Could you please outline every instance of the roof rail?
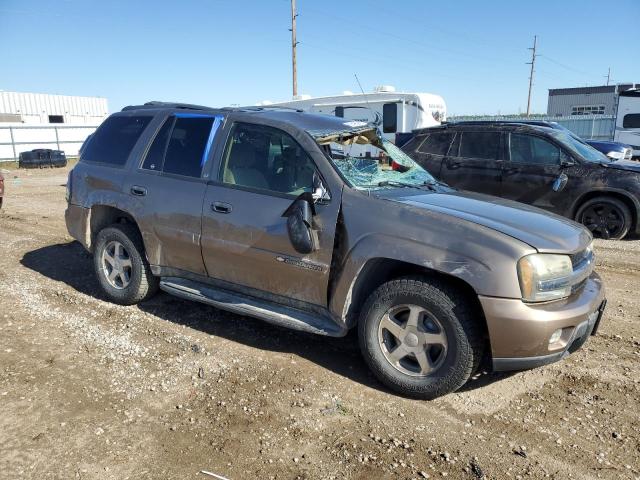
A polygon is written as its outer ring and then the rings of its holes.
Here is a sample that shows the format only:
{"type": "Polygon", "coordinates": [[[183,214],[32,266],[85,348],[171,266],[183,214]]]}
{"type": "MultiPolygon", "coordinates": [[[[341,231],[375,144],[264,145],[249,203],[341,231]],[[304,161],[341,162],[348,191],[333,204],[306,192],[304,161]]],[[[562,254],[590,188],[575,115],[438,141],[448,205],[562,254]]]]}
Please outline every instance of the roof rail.
{"type": "Polygon", "coordinates": [[[251,112],[274,111],[279,111],[283,110],[288,111],[294,111],[300,113],[304,113],[304,110],[298,108],[273,105],[275,106],[267,105],[260,105],[256,106],[252,106],[232,107],[224,107],[220,110],[229,110],[245,112],[251,112]]]}
{"type": "Polygon", "coordinates": [[[122,111],[145,109],[174,108],[172,109],[198,110],[214,110],[214,108],[206,106],[190,104],[173,102],[151,101],[141,105],[132,105],[124,107],[122,111]]]}

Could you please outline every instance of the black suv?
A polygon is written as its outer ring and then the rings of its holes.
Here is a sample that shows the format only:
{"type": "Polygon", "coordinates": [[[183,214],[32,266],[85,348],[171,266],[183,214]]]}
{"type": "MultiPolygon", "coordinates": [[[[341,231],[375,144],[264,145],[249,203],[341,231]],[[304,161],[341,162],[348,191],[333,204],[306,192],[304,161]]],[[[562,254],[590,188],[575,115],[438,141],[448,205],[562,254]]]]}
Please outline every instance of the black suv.
{"type": "Polygon", "coordinates": [[[413,137],[401,148],[438,179],[456,188],[489,194],[533,205],[575,220],[587,226],[595,236],[610,239],[621,239],[631,232],[638,232],[638,213],[640,209],[640,163],[624,160],[612,161],[603,154],[561,130],[517,123],[453,123],[416,131],[413,137]]]}

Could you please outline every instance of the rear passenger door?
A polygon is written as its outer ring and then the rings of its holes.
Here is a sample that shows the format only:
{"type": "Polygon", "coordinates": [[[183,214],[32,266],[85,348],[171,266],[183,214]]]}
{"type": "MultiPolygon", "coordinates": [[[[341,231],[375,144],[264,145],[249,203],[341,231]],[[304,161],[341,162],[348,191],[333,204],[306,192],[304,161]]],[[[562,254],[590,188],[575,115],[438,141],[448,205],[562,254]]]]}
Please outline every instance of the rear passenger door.
{"type": "Polygon", "coordinates": [[[562,171],[561,160],[564,154],[559,147],[544,137],[521,133],[510,133],[508,140],[509,161],[504,163],[502,197],[533,205],[550,210],[561,212],[566,208],[562,204],[563,193],[553,191],[553,184],[562,171]]]}
{"type": "Polygon", "coordinates": [[[206,174],[212,142],[224,117],[206,114],[178,113],[169,116],[158,127],[153,139],[139,163],[135,165],[126,183],[126,191],[131,197],[135,206],[134,215],[140,226],[144,239],[148,257],[151,264],[199,274],[206,275],[200,248],[202,204],[208,181],[206,174]]]}
{"type": "Polygon", "coordinates": [[[449,151],[455,137],[455,132],[449,131],[435,131],[430,133],[417,135],[403,150],[413,153],[412,158],[437,179],[441,179],[441,169],[443,160],[449,151]]]}
{"type": "Polygon", "coordinates": [[[455,188],[499,196],[501,192],[501,186],[503,155],[502,133],[495,131],[459,131],[455,141],[450,150],[449,154],[443,161],[441,171],[441,180],[455,188]]]}

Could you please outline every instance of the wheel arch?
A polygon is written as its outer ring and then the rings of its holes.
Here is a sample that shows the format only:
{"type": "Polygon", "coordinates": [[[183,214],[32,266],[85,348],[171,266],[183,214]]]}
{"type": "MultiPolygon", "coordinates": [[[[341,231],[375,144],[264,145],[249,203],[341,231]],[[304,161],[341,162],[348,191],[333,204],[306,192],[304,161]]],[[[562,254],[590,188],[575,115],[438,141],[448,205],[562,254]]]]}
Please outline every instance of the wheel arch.
{"type": "Polygon", "coordinates": [[[440,282],[454,288],[463,293],[473,307],[479,314],[479,319],[483,332],[487,332],[486,321],[477,293],[473,287],[463,279],[447,273],[427,267],[404,261],[390,258],[381,257],[371,259],[364,264],[354,282],[348,305],[345,305],[345,321],[348,328],[355,326],[361,307],[372,292],[384,283],[400,278],[410,276],[420,276],[426,279],[436,279],[440,282]]]}
{"type": "Polygon", "coordinates": [[[122,223],[134,226],[140,234],[140,229],[135,219],[129,212],[113,206],[104,204],[96,204],[91,206],[89,213],[88,232],[88,249],[93,252],[93,247],[95,243],[95,239],[99,232],[110,225],[116,223],[122,223]]]}
{"type": "Polygon", "coordinates": [[[632,224],[629,231],[633,232],[637,231],[640,207],[640,202],[623,191],[615,189],[601,189],[597,190],[592,190],[585,193],[576,200],[571,211],[571,219],[578,221],[576,217],[579,210],[584,203],[596,197],[610,197],[622,201],[630,210],[632,217],[632,224]]]}

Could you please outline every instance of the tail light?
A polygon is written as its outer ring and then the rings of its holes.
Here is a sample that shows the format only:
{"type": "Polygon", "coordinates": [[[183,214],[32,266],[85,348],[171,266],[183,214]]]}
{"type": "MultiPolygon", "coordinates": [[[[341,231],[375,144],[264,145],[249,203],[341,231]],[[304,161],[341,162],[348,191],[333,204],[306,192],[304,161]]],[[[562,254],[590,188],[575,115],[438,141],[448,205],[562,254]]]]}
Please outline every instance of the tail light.
{"type": "Polygon", "coordinates": [[[65,198],[68,204],[70,202],[72,193],[72,180],[73,176],[72,175],[73,169],[69,171],[68,177],[66,185],[66,189],[65,198]]]}

